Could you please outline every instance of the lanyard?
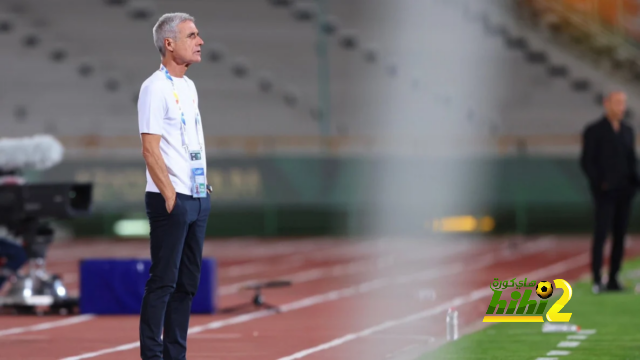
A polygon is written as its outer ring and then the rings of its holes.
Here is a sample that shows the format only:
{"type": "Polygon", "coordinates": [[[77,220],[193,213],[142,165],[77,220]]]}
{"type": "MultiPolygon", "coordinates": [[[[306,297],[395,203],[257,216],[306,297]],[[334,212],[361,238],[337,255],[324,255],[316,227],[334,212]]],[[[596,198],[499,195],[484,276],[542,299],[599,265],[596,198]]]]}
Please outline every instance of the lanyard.
{"type": "MultiPolygon", "coordinates": [[[[179,110],[181,118],[181,124],[180,128],[181,130],[182,146],[185,150],[188,155],[189,149],[188,145],[186,141],[186,122],[184,114],[176,88],[172,77],[167,70],[162,64],[159,70],[164,72],[166,78],[171,82],[173,90],[173,94],[176,100],[179,110]]],[[[196,107],[196,102],[194,97],[193,101],[194,105],[194,109],[196,113],[195,121],[196,131],[197,138],[200,151],[203,151],[203,148],[200,137],[199,128],[201,125],[201,121],[199,111],[196,107]]]]}

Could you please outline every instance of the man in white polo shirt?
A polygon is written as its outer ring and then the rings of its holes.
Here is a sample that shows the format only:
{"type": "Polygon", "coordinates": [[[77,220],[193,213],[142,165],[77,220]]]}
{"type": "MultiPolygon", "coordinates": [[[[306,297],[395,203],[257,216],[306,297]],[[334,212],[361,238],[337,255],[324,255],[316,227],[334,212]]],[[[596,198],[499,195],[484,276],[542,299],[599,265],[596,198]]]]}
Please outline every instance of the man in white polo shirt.
{"type": "Polygon", "coordinates": [[[206,182],[206,160],[202,127],[198,105],[198,95],[194,84],[185,74],[190,65],[201,61],[201,46],[203,42],[191,16],[181,13],[164,14],[153,28],[154,43],[161,55],[162,65],[142,84],[138,101],[139,129],[147,172],[147,183],[145,197],[146,209],[150,224],[150,250],[152,263],[141,309],[140,322],[140,353],[142,359],[186,360],[186,346],[192,300],[197,290],[200,277],[203,244],[210,208],[209,188],[206,182]]]}

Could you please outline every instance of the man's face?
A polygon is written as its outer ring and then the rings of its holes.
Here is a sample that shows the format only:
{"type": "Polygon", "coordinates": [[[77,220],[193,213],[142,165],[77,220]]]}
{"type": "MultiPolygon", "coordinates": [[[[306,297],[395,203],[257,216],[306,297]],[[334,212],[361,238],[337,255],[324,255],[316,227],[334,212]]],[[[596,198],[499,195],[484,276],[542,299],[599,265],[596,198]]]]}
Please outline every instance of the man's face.
{"type": "Polygon", "coordinates": [[[178,38],[176,42],[172,41],[171,43],[174,57],[177,61],[189,64],[201,62],[201,46],[204,43],[195,25],[192,21],[184,21],[178,25],[178,38]]]}
{"type": "Polygon", "coordinates": [[[609,115],[614,117],[617,119],[622,119],[625,114],[627,106],[627,98],[625,93],[621,92],[615,92],[611,94],[606,100],[604,105],[606,110],[609,115]]]}

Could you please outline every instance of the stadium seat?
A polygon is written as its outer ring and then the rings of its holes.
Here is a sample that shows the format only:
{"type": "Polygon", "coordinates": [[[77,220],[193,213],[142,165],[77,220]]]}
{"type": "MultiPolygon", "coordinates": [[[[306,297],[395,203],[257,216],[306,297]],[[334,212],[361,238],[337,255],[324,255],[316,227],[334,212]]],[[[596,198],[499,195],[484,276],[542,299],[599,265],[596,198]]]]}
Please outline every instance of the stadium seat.
{"type": "MultiPolygon", "coordinates": [[[[151,29],[158,16],[165,12],[182,11],[194,14],[205,43],[202,62],[187,73],[197,83],[205,134],[216,136],[317,136],[321,128],[314,118],[319,103],[318,60],[315,47],[318,36],[314,21],[296,19],[291,8],[273,5],[268,1],[257,1],[251,6],[241,1],[186,1],[160,0],[153,2],[153,16],[146,20],[134,19],[129,13],[129,5],[109,6],[105,2],[81,0],[23,1],[29,11],[18,16],[17,37],[7,36],[0,38],[9,50],[0,56],[16,65],[15,73],[7,75],[19,82],[29,72],[42,75],[32,76],[18,89],[0,88],[0,101],[6,118],[27,97],[35,99],[28,109],[28,121],[16,125],[11,131],[18,133],[55,128],[57,135],[135,136],[137,129],[135,99],[142,81],[158,67],[159,55],[153,46],[151,29]],[[22,46],[19,40],[36,29],[33,19],[43,19],[47,32],[34,32],[43,38],[40,47],[62,44],[69,55],[60,64],[51,60],[50,50],[16,50],[22,46]],[[84,79],[77,68],[86,61],[96,69],[91,79],[84,79]],[[259,90],[263,73],[273,74],[272,88],[269,93],[259,90]],[[233,71],[233,63],[246,58],[246,76],[238,77],[233,71]],[[112,77],[120,83],[115,93],[105,89],[105,82],[112,77]],[[299,98],[294,107],[287,98],[290,87],[299,98]],[[209,54],[219,48],[217,61],[211,61],[209,54]],[[20,54],[20,61],[10,59],[13,53],[20,54]],[[23,56],[25,51],[32,51],[33,59],[23,56]]],[[[573,135],[602,112],[592,93],[602,85],[601,74],[567,55],[552,51],[494,13],[480,14],[481,21],[475,21],[468,8],[457,6],[455,2],[430,2],[423,13],[424,23],[445,33],[430,31],[417,35],[386,27],[363,0],[338,3],[331,8],[332,18],[339,26],[329,39],[331,106],[334,135],[339,131],[350,135],[403,134],[417,122],[446,122],[469,134],[486,134],[499,128],[498,135],[573,135]],[[393,104],[395,100],[420,105],[405,116],[391,116],[372,104],[393,104]],[[357,47],[345,50],[340,41],[345,33],[353,34],[357,47]],[[575,77],[588,80],[591,88],[583,92],[572,86],[575,77]],[[505,33],[526,41],[527,47],[509,46],[505,33]],[[543,63],[529,62],[524,52],[529,50],[547,60],[543,63]],[[567,73],[564,77],[553,76],[548,69],[563,66],[567,73]],[[428,119],[412,116],[420,111],[428,113],[428,119]],[[378,49],[373,63],[371,48],[378,49]],[[485,31],[488,25],[501,31],[485,31]]],[[[398,8],[406,8],[406,0],[393,3],[398,8]]],[[[629,99],[633,108],[637,102],[635,96],[629,99]]]]}

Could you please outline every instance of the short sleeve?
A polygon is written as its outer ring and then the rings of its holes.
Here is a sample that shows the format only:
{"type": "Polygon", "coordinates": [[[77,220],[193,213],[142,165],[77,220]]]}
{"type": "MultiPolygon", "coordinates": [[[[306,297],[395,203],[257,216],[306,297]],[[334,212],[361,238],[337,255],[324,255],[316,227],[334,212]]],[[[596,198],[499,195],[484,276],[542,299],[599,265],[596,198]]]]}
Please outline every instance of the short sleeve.
{"type": "Polygon", "coordinates": [[[141,134],[144,133],[163,135],[163,122],[166,112],[166,102],[162,91],[161,84],[152,82],[143,84],[141,88],[138,100],[138,114],[139,130],[141,134]]]}
{"type": "Polygon", "coordinates": [[[196,101],[196,106],[199,102],[197,89],[194,82],[191,79],[187,78],[188,84],[189,82],[189,87],[193,93],[194,100],[196,101]]]}

